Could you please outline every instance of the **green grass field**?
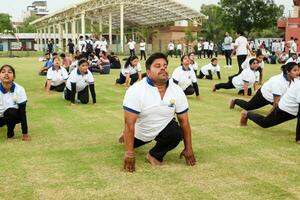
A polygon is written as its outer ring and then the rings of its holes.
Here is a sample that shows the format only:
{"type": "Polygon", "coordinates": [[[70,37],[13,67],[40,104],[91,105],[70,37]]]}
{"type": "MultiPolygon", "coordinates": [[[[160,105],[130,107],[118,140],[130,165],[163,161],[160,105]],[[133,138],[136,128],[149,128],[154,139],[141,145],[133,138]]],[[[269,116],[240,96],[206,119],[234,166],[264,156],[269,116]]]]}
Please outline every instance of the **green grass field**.
{"type": "MultiPolygon", "coordinates": [[[[115,86],[114,82],[120,70],[113,70],[111,74],[106,76],[94,75],[96,82],[97,105],[78,105],[71,107],[67,101],[63,100],[61,93],[52,93],[48,97],[44,91],[45,77],[38,76],[37,72],[41,65],[36,58],[0,58],[0,64],[11,64],[16,68],[17,76],[16,82],[25,87],[28,98],[28,107],[27,112],[29,131],[32,139],[29,143],[21,141],[20,125],[15,130],[17,139],[11,140],[6,140],[6,128],[0,128],[0,199],[56,199],[154,199],[243,199],[247,200],[251,199],[300,199],[300,162],[299,158],[300,148],[294,141],[296,120],[268,129],[262,129],[250,121],[247,127],[239,127],[240,107],[230,111],[228,107],[230,99],[237,97],[237,90],[220,90],[215,93],[211,92],[213,84],[219,82],[215,76],[213,81],[199,80],[201,100],[196,100],[194,96],[189,98],[190,109],[189,113],[193,137],[193,146],[197,161],[197,165],[193,167],[186,166],[184,160],[179,160],[179,155],[183,148],[182,142],[175,150],[167,154],[163,167],[153,167],[145,161],[145,156],[154,143],[149,144],[136,150],[136,165],[137,171],[133,174],[122,171],[124,149],[117,141],[123,126],[123,116],[122,103],[125,90],[124,86],[115,86]]],[[[280,73],[280,65],[266,65],[264,81],[273,75],[280,73]]],[[[233,69],[222,68],[221,74],[223,82],[227,80],[227,76],[238,71],[235,57],[233,69]]],[[[170,75],[174,68],[179,65],[179,59],[170,59],[170,75]]],[[[259,110],[260,113],[267,114],[271,106],[259,110]]],[[[209,62],[209,60],[199,60],[199,66],[209,62]]],[[[220,63],[224,67],[224,59],[220,63]]]]}

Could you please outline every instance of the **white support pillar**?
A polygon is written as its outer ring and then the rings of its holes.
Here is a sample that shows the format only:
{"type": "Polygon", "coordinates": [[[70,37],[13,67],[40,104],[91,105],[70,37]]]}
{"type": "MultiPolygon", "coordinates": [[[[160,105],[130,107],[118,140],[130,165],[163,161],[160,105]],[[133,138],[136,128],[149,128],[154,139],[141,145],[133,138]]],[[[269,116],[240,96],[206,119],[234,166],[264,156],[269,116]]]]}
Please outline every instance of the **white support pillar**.
{"type": "Polygon", "coordinates": [[[53,39],[53,51],[56,51],[57,50],[56,46],[57,48],[56,43],[56,26],[57,25],[53,24],[53,36],[54,34],[53,39]]]}
{"type": "Polygon", "coordinates": [[[76,36],[77,38],[76,33],[76,22],[74,18],[72,21],[72,40],[75,45],[77,44],[76,41],[76,36]]]}
{"type": "Polygon", "coordinates": [[[124,53],[124,6],[122,3],[120,6],[120,41],[121,53],[124,53]]]}
{"type": "Polygon", "coordinates": [[[100,37],[102,37],[102,33],[103,29],[102,24],[103,23],[102,20],[102,14],[99,18],[99,27],[100,37]]]}
{"type": "Polygon", "coordinates": [[[69,30],[67,29],[69,29],[68,25],[69,21],[66,21],[65,24],[65,43],[64,48],[65,46],[64,51],[67,52],[67,47],[69,36],[69,30]]]}
{"type": "Polygon", "coordinates": [[[109,12],[109,42],[110,46],[112,43],[112,14],[113,13],[109,12]]]}
{"type": "Polygon", "coordinates": [[[58,49],[59,47],[58,51],[62,51],[63,50],[62,47],[63,31],[62,33],[62,26],[59,22],[58,27],[58,49]]]}
{"type": "Polygon", "coordinates": [[[51,41],[51,26],[48,26],[48,32],[47,30],[48,36],[48,41],[51,41]]]}
{"type": "Polygon", "coordinates": [[[43,30],[44,32],[43,36],[44,42],[43,50],[46,51],[47,49],[47,29],[45,26],[43,30]]]}
{"type": "Polygon", "coordinates": [[[94,20],[92,20],[90,21],[91,29],[92,30],[90,30],[92,34],[95,32],[94,28],[93,24],[94,26],[94,20]]]}
{"type": "Polygon", "coordinates": [[[83,36],[84,38],[85,36],[85,13],[81,13],[81,33],[83,36]]]}
{"type": "Polygon", "coordinates": [[[40,51],[41,51],[41,30],[39,29],[37,29],[36,38],[37,46],[37,50],[40,51]]]}

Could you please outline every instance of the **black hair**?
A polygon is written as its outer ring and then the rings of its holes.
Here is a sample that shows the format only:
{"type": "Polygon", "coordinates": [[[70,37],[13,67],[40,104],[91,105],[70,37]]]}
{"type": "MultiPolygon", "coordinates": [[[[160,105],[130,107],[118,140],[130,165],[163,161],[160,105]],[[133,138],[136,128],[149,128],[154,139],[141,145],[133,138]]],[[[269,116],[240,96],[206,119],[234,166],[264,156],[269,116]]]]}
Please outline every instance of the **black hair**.
{"type": "Polygon", "coordinates": [[[258,51],[257,49],[256,56],[257,57],[262,56],[263,55],[260,49],[258,51]]]}
{"type": "Polygon", "coordinates": [[[65,53],[61,53],[60,56],[60,57],[65,58],[66,57],[65,53]]]}
{"type": "Polygon", "coordinates": [[[54,56],[52,60],[54,61],[56,59],[60,60],[61,59],[57,56],[55,56],[55,58],[54,56]]]}
{"type": "Polygon", "coordinates": [[[290,62],[284,65],[282,65],[281,69],[284,75],[285,73],[285,75],[292,70],[295,66],[299,67],[299,65],[295,62],[290,62]]]}
{"type": "Polygon", "coordinates": [[[160,52],[156,52],[158,53],[154,53],[147,59],[146,64],[146,70],[150,70],[150,68],[153,63],[156,59],[164,59],[168,65],[168,60],[165,54],[164,54],[160,52]]]}
{"type": "Polygon", "coordinates": [[[180,61],[181,59],[181,65],[184,65],[182,63],[185,57],[189,57],[187,56],[189,55],[185,54],[181,57],[180,61]]]}
{"type": "Polygon", "coordinates": [[[135,55],[130,56],[128,59],[127,59],[125,64],[124,67],[124,68],[128,68],[132,61],[136,59],[137,59],[139,58],[135,55]]]}
{"type": "Polygon", "coordinates": [[[43,55],[47,56],[45,55],[51,55],[49,54],[51,53],[47,52],[43,55]]]}
{"type": "Polygon", "coordinates": [[[78,62],[78,66],[83,65],[81,64],[87,63],[89,65],[88,61],[85,59],[80,59],[78,62]]]}
{"type": "Polygon", "coordinates": [[[79,39],[83,39],[83,36],[80,36],[79,39]]]}
{"type": "Polygon", "coordinates": [[[10,65],[6,64],[4,65],[0,68],[0,72],[2,72],[2,70],[6,67],[8,67],[12,72],[15,79],[16,76],[15,69],[10,65]]]}
{"type": "Polygon", "coordinates": [[[216,58],[212,58],[211,61],[211,63],[215,61],[215,60],[219,60],[216,58]]]}
{"type": "Polygon", "coordinates": [[[85,35],[85,39],[89,39],[89,36],[87,35],[85,35]]]}
{"type": "Polygon", "coordinates": [[[58,55],[58,53],[54,52],[52,55],[53,57],[58,55]]]}
{"type": "Polygon", "coordinates": [[[240,30],[236,32],[238,34],[242,36],[244,35],[244,32],[240,30]]]}
{"type": "Polygon", "coordinates": [[[253,59],[250,59],[249,63],[251,66],[253,62],[255,61],[259,62],[258,61],[256,58],[251,58],[253,59]]]}
{"type": "Polygon", "coordinates": [[[195,52],[190,52],[188,55],[189,58],[192,54],[195,55],[195,52]]]}

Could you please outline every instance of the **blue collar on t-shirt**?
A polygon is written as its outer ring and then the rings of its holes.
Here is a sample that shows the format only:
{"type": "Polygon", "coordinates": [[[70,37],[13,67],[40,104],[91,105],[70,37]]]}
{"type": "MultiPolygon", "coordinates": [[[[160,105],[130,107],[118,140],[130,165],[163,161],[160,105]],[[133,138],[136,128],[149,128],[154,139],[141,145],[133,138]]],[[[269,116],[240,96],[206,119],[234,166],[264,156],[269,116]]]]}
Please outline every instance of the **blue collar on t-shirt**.
{"type": "Polygon", "coordinates": [[[190,71],[191,70],[190,67],[187,69],[184,68],[184,66],[182,66],[182,70],[185,71],[190,71]]]}
{"type": "MultiPolygon", "coordinates": [[[[151,80],[147,75],[146,80],[147,82],[150,86],[155,87],[156,87],[153,82],[153,80],[151,80]]],[[[169,86],[169,79],[166,83],[167,87],[169,86]]]]}
{"type": "Polygon", "coordinates": [[[284,79],[287,81],[289,81],[288,78],[287,74],[283,74],[284,79]]]}
{"type": "MultiPolygon", "coordinates": [[[[53,65],[52,68],[53,72],[55,69],[53,65]]],[[[58,70],[60,70],[62,68],[59,66],[58,70]]]]}
{"type": "MultiPolygon", "coordinates": [[[[4,94],[8,93],[7,92],[3,86],[1,82],[0,85],[0,91],[4,94]]],[[[11,88],[11,92],[12,94],[15,90],[15,86],[16,87],[15,83],[13,81],[11,88]]]]}
{"type": "MultiPolygon", "coordinates": [[[[81,75],[81,73],[79,69],[77,69],[77,74],[80,75],[81,75]]],[[[87,74],[88,74],[88,72],[88,71],[84,73],[87,74]]]]}

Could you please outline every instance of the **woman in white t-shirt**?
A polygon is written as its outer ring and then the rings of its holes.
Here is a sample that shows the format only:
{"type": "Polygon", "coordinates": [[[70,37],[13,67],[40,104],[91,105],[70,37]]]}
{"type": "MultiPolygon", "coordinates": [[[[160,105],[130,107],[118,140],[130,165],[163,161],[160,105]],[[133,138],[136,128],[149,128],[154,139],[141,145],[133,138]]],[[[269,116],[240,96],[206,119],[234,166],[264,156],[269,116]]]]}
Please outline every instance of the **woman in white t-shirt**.
{"type": "Polygon", "coordinates": [[[130,81],[130,85],[132,85],[137,81],[142,79],[142,75],[141,73],[142,69],[137,56],[133,55],[128,58],[120,73],[120,77],[117,79],[116,80],[116,84],[124,84],[125,82],[125,86],[128,87],[129,85],[129,79],[130,81]]]}
{"type": "Polygon", "coordinates": [[[279,102],[278,107],[277,107],[269,114],[265,117],[259,114],[252,112],[243,111],[241,114],[240,125],[242,126],[246,126],[247,124],[247,120],[249,119],[255,123],[263,128],[267,128],[272,127],[292,119],[298,118],[296,130],[296,141],[299,145],[300,143],[300,117],[299,119],[300,114],[299,110],[300,98],[300,81],[295,81],[287,91],[282,97],[279,102]]]}
{"type": "Polygon", "coordinates": [[[86,105],[89,101],[89,88],[90,90],[94,105],[96,102],[96,97],[94,83],[94,78],[92,74],[88,69],[89,65],[88,61],[84,59],[80,59],[78,63],[78,68],[72,71],[67,81],[66,88],[64,92],[64,95],[65,99],[71,101],[71,106],[75,105],[75,97],[77,92],[77,97],[80,102],[86,105]]]}
{"type": "Polygon", "coordinates": [[[172,75],[173,82],[177,84],[178,84],[178,86],[182,88],[182,89],[186,95],[191,95],[195,94],[197,98],[199,95],[199,89],[198,87],[196,75],[193,69],[191,68],[190,67],[190,60],[188,56],[189,55],[185,55],[181,57],[181,66],[177,67],[174,71],[172,75]]]}
{"type": "Polygon", "coordinates": [[[190,68],[194,70],[194,71],[197,76],[198,65],[196,61],[195,60],[195,54],[196,53],[192,52],[188,54],[188,56],[190,60],[190,68]]]}
{"type": "Polygon", "coordinates": [[[213,58],[211,61],[211,63],[202,67],[201,67],[199,75],[199,78],[202,79],[203,77],[207,77],[205,78],[211,80],[213,79],[213,74],[217,73],[218,79],[221,79],[220,70],[221,68],[218,63],[218,59],[217,58],[213,58]]]}
{"type": "Polygon", "coordinates": [[[63,67],[61,66],[61,62],[59,57],[55,57],[54,59],[53,57],[53,67],[49,68],[47,72],[47,81],[45,87],[47,95],[48,94],[50,94],[50,90],[54,90],[58,92],[63,92],[66,85],[66,82],[68,78],[68,74],[67,70],[63,67]]]}
{"type": "Polygon", "coordinates": [[[145,61],[146,59],[146,44],[143,39],[142,41],[141,39],[140,45],[139,43],[141,58],[142,61],[143,59],[143,57],[145,61]]]}
{"type": "Polygon", "coordinates": [[[242,94],[246,96],[246,95],[251,96],[252,91],[251,88],[253,85],[255,91],[256,89],[256,84],[258,83],[259,79],[259,73],[257,70],[259,66],[259,63],[257,59],[254,58],[249,61],[250,65],[250,68],[246,68],[246,69],[242,71],[242,73],[238,75],[233,77],[234,78],[231,77],[227,83],[220,83],[215,85],[213,89],[213,92],[220,89],[230,89],[235,88],[239,90],[239,93],[237,94],[242,94]]]}
{"type": "Polygon", "coordinates": [[[235,99],[231,100],[230,104],[230,108],[233,109],[235,105],[237,105],[246,110],[254,110],[265,106],[269,104],[273,105],[272,111],[273,110],[277,107],[281,97],[284,95],[290,86],[298,76],[298,67],[297,63],[292,62],[282,66],[282,73],[278,75],[271,77],[256,93],[248,102],[241,99],[235,99]]]}
{"type": "Polygon", "coordinates": [[[16,124],[21,123],[22,134],[23,134],[22,140],[28,141],[30,139],[28,135],[28,130],[26,113],[26,109],[27,99],[25,91],[23,87],[18,84],[14,82],[16,75],[15,70],[12,66],[8,65],[3,65],[0,69],[0,123],[0,127],[7,126],[7,138],[14,138],[14,131],[16,124]]]}

